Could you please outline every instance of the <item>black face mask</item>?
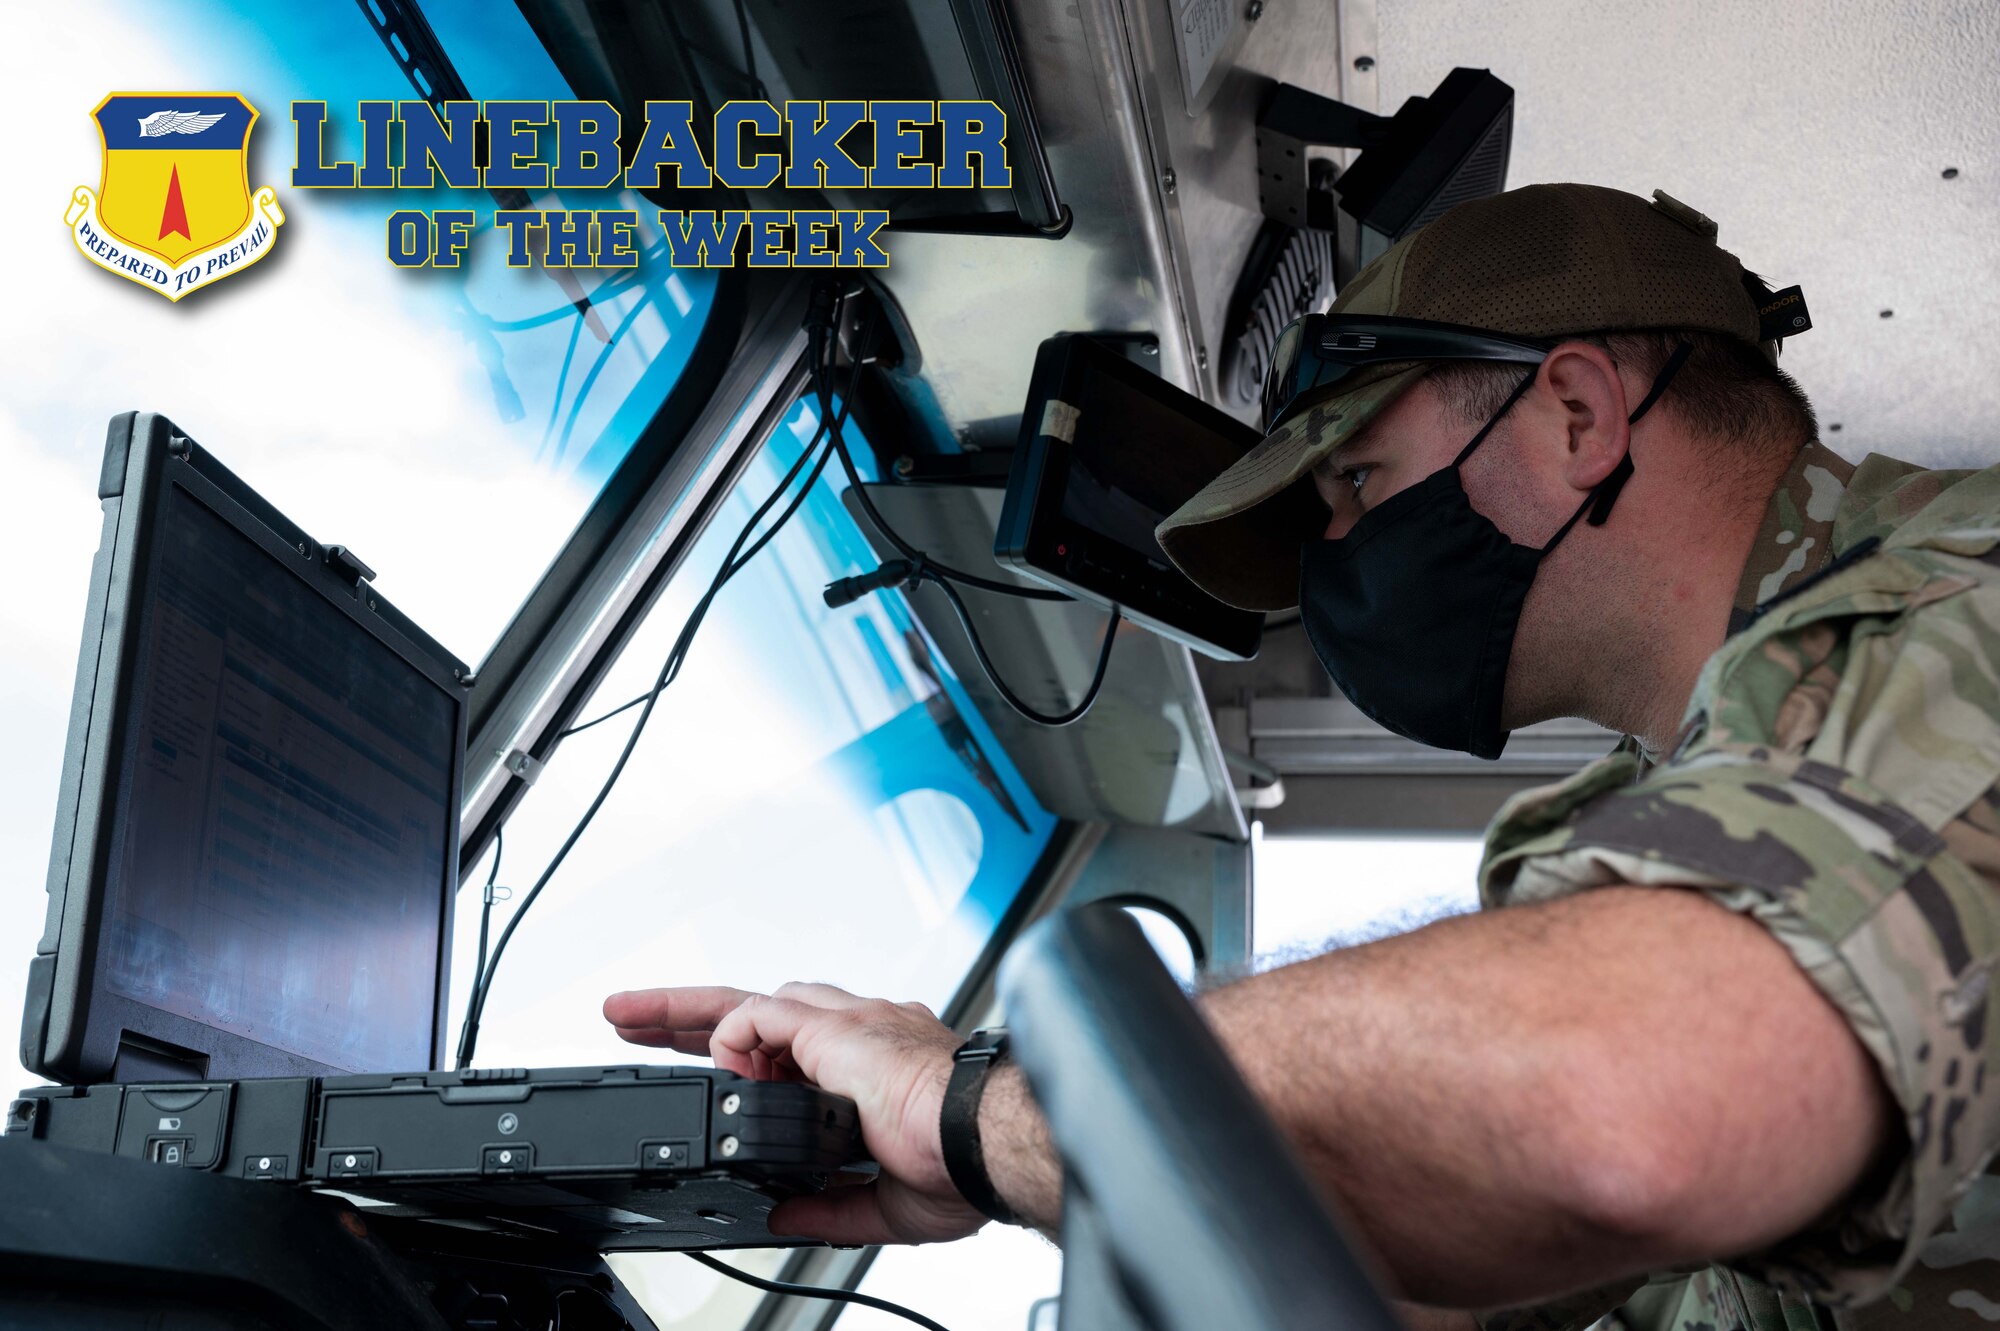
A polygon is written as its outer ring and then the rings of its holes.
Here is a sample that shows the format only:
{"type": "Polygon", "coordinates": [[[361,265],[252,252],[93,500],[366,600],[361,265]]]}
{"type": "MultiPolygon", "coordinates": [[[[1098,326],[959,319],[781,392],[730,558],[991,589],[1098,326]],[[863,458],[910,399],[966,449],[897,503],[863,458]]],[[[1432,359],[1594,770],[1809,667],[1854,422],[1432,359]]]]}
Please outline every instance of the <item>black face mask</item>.
{"type": "MultiPolygon", "coordinates": [[[[1500,726],[1503,687],[1522,605],[1540,563],[1586,514],[1591,525],[1602,525],[1633,469],[1629,453],[1548,542],[1540,548],[1515,544],[1472,506],[1461,484],[1460,468],[1536,378],[1530,373],[1450,465],[1367,511],[1344,538],[1309,544],[1302,557],[1300,603],[1303,626],[1318,658],[1344,695],[1369,717],[1398,735],[1435,747],[1497,759],[1509,736],[1500,726]]],[[[1635,423],[1652,407],[1692,350],[1683,343],[1668,360],[1628,423],[1635,423]]]]}

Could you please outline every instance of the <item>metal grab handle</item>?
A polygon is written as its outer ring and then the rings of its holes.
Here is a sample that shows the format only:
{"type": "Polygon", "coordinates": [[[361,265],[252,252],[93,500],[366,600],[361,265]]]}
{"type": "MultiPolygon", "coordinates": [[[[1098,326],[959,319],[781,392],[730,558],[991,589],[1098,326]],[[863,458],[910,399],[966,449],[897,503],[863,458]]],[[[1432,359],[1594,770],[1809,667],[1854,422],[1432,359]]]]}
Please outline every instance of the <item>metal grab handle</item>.
{"type": "Polygon", "coordinates": [[[1116,905],[1096,904],[1058,914],[1032,928],[1003,960],[999,984],[1015,1053],[1045,1114],[1065,1170],[1062,1326],[1067,1331],[1102,1331],[1123,1327],[1179,1331],[1327,1331],[1397,1331],[1398,1326],[1272,1120],[1242,1080],[1211,1031],[1171,978],[1132,919],[1116,905]]]}

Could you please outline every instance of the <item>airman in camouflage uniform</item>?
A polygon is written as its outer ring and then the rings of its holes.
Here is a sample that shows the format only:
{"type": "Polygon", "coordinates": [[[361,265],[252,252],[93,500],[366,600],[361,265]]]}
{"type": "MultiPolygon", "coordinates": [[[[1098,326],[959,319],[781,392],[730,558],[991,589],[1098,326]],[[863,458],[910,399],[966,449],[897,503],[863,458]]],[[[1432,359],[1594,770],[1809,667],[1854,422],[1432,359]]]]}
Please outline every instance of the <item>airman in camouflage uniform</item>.
{"type": "MultiPolygon", "coordinates": [[[[1488,1331],[1573,1331],[1608,1315],[1635,1331],[1815,1331],[1895,1325],[1917,1331],[2000,1322],[2000,1182],[1984,1173],[2000,1141],[2000,1085],[1988,1088],[1987,1039],[2000,1037],[1990,972],[2000,958],[2000,470],[1932,473],[1877,455],[1855,466],[1815,441],[1804,446],[1770,499],[1735,598],[1728,639],[1700,674],[1677,746],[1656,763],[1631,742],[1564,782],[1516,796],[1490,826],[1480,877],[1484,906],[1497,909],[1621,883],[1697,890],[1768,928],[1851,1025],[1890,1089],[1907,1135],[1895,1166],[1806,1232],[1762,1253],[1482,1317],[1488,1331]]],[[[1660,193],[1650,204],[1595,186],[1536,186],[1456,209],[1394,247],[1345,286],[1331,314],[1414,317],[1538,337],[1620,328],[1696,328],[1755,341],[1767,332],[1751,302],[1728,299],[1744,276],[1708,218],[1660,193]]],[[[1194,580],[1231,603],[1276,611],[1298,602],[1298,546],[1319,532],[1285,520],[1281,498],[1427,373],[1427,365],[1373,366],[1291,417],[1160,528],[1161,545],[1194,580]]]]}
{"type": "Polygon", "coordinates": [[[1988,1040],[2000,1027],[1991,972],[2000,955],[2000,466],[1977,473],[1924,471],[1877,455],[1854,467],[1816,442],[1800,455],[1771,503],[1736,598],[1735,633],[1702,671],[1676,751],[1651,771],[1628,747],[1561,783],[1516,796],[1490,828],[1480,877],[1484,905],[1498,908],[1622,882],[1695,889],[1767,926],[1849,1021],[1891,1089],[1908,1136],[1894,1170],[1812,1229],[1764,1253],[1483,1319],[1489,1331],[1576,1328],[1607,1312],[1634,1331],[1820,1331],[1819,1316],[1844,1327],[1973,1328],[2000,1321],[2000,1181],[1985,1173],[2000,1139],[2000,1085],[1988,1088],[1988,1040]]]}

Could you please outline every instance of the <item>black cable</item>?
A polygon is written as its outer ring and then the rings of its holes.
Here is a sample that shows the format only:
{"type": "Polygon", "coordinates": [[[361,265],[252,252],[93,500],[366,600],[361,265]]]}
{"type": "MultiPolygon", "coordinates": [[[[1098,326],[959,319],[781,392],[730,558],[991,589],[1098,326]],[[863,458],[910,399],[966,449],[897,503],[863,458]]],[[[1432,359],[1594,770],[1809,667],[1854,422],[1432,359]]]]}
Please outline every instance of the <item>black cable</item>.
{"type": "Polygon", "coordinates": [[[483,898],[473,979],[476,987],[479,978],[485,973],[491,911],[495,900],[495,890],[504,844],[504,823],[495,826],[494,851],[493,859],[483,891],[483,898]]]}
{"type": "MultiPolygon", "coordinates": [[[[742,560],[723,563],[711,585],[689,615],[652,689],[645,695],[642,710],[605,781],[540,876],[524,896],[503,929],[470,1001],[458,1051],[458,1066],[462,1069],[470,1065],[485,1002],[500,959],[519,924],[599,811],[620,778],[663,692],[677,677],[691,643],[713,601],[725,585],[776,532],[774,526],[742,560]]],[[[739,546],[754,526],[754,519],[738,538],[739,546]]],[[[785,510],[787,519],[796,509],[796,504],[785,510]]],[[[773,497],[783,493],[782,489],[773,492],[773,497]]]]}
{"type": "MultiPolygon", "coordinates": [[[[836,423],[832,433],[832,443],[857,502],[872,524],[903,557],[922,564],[957,583],[997,594],[1032,600],[1066,602],[1075,599],[1066,594],[1052,589],[1029,587],[965,572],[930,558],[894,530],[873,503],[853,461],[840,424],[836,423]]],[[[822,418],[830,416],[832,389],[823,374],[816,374],[814,386],[820,401],[822,418]]]]}
{"type": "MultiPolygon", "coordinates": [[[[732,544],[710,586],[688,616],[651,690],[645,695],[642,710],[604,783],[501,931],[490,958],[475,977],[457,1051],[457,1067],[462,1070],[471,1064],[484,1007],[500,960],[522,920],[608,798],[630,758],[662,693],[676,678],[705,616],[721,589],[765,547],[802,504],[824,468],[831,449],[823,449],[804,486],[799,489],[777,520],[746,550],[745,545],[758,524],[785,493],[825,434],[839,425],[830,414],[822,412],[822,426],[778,486],[753,514],[732,544]]],[[[861,367],[858,360],[852,373],[857,381],[861,367]]]]}
{"type": "Polygon", "coordinates": [[[617,707],[590,720],[573,726],[558,733],[556,738],[560,740],[583,732],[612,719],[643,703],[650,694],[641,694],[630,699],[617,707]]]}
{"type": "Polygon", "coordinates": [[[1081,700],[1068,711],[1058,714],[1041,713],[1016,695],[999,676],[957,588],[947,579],[925,567],[917,570],[917,579],[931,582],[943,592],[964,629],[982,671],[993,688],[1011,708],[1026,719],[1046,726],[1059,727],[1073,723],[1087,713],[1096,700],[1105,679],[1117,628],[1123,616],[1114,608],[1107,622],[1093,677],[1081,700]]]}
{"type": "Polygon", "coordinates": [[[738,23],[747,80],[752,90],[756,93],[759,100],[769,101],[768,93],[758,75],[750,24],[744,0],[735,0],[734,6],[738,23]]]}
{"type": "MultiPolygon", "coordinates": [[[[1107,624],[1092,681],[1079,703],[1063,713],[1043,713],[1026,702],[1000,678],[955,584],[1024,599],[1065,602],[1073,600],[1068,594],[984,578],[938,563],[899,535],[873,505],[844,440],[845,411],[836,419],[831,409],[832,392],[823,369],[815,369],[814,383],[823,419],[833,420],[829,445],[839,459],[858,504],[887,541],[904,556],[904,561],[890,561],[870,574],[835,581],[826,591],[829,606],[845,604],[874,589],[930,581],[944,592],[965,632],[981,669],[997,693],[1016,713],[1033,722],[1053,727],[1069,725],[1086,714],[1100,693],[1121,613],[1114,609],[1107,624]]],[[[810,324],[815,342],[813,362],[817,368],[831,359],[822,344],[835,320],[810,324]]]]}
{"type": "MultiPolygon", "coordinates": [[[[737,557],[748,532],[762,519],[781,494],[786,490],[829,431],[844,423],[854,397],[862,362],[857,360],[850,373],[849,388],[837,416],[822,412],[819,427],[777,489],[761,504],[724,558],[721,581],[725,583],[755,556],[795,512],[818,479],[831,455],[831,448],[822,451],[805,485],[799,489],[787,509],[748,552],[737,557]]],[[[558,740],[583,732],[643,703],[662,685],[654,690],[634,697],[603,714],[557,733],[558,740]]]]}
{"type": "MultiPolygon", "coordinates": [[[[838,411],[832,409],[832,391],[826,373],[831,357],[832,345],[828,338],[833,321],[830,316],[823,323],[812,324],[811,385],[820,408],[820,428],[785,480],[788,485],[821,437],[831,436],[830,451],[838,456],[855,497],[874,527],[911,562],[961,584],[996,593],[1025,599],[1064,602],[1074,599],[1061,592],[992,580],[936,563],[899,535],[873,505],[846,444],[843,430],[856,394],[862,360],[856,359],[838,411]]],[[[559,732],[556,739],[564,739],[592,728],[645,703],[653,695],[651,691],[629,699],[603,714],[559,732]]],[[[1043,715],[1021,701],[988,670],[996,688],[1016,711],[1032,720],[1043,721],[1043,715]]],[[[822,455],[801,495],[808,491],[827,461],[822,455]]],[[[774,494],[752,519],[761,518],[778,496],[774,494]]],[[[771,530],[773,534],[789,515],[789,510],[771,530]]],[[[747,562],[762,542],[739,562],[747,562]]],[[[983,650],[967,627],[975,639],[975,649],[983,658],[983,650]]],[[[1072,721],[1083,713],[1078,712],[1068,718],[1072,721]]],[[[1067,724],[1067,722],[1042,722],[1046,724],[1067,724]]]]}
{"type": "MultiPolygon", "coordinates": [[[[776,490],[760,505],[723,559],[716,579],[690,616],[703,615],[712,596],[750,561],[787,522],[817,479],[830,457],[830,449],[819,449],[819,459],[805,485],[797,491],[790,505],[746,553],[738,554],[749,533],[768,512],[772,504],[788,490],[801,469],[810,460],[824,433],[823,428],[803,450],[776,490]]],[[[669,678],[646,693],[633,697],[608,712],[559,732],[555,738],[560,740],[585,731],[642,704],[673,680],[669,678]]]]}
{"type": "Polygon", "coordinates": [[[750,1274],[698,1251],[682,1250],[683,1255],[709,1268],[767,1293],[815,1298],[873,1308],[905,1319],[930,1331],[949,1331],[943,1325],[914,1311],[883,1299],[853,1291],[770,1280],[750,1274]]]}

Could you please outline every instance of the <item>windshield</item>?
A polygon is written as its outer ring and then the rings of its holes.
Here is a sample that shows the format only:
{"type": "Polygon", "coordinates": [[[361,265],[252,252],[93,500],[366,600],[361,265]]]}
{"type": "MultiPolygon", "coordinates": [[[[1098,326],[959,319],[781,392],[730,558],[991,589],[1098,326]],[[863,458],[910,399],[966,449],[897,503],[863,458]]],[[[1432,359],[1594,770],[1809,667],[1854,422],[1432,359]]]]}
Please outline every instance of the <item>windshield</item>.
{"type": "MultiPolygon", "coordinates": [[[[777,539],[723,590],[607,803],[513,940],[484,1012],[478,1062],[499,1067],[634,1058],[597,1014],[604,996],[620,988],[710,983],[765,990],[791,979],[810,978],[944,1008],[1050,841],[1057,821],[1040,807],[902,598],[892,591],[829,610],[820,593],[831,580],[873,569],[876,560],[840,500],[831,468],[777,539]]],[[[744,522],[797,458],[819,423],[814,403],[801,401],[751,466],[603,685],[585,721],[647,691],[685,618],[744,522]]],[[[565,739],[506,828],[500,883],[531,883],[597,791],[628,734],[635,710],[565,739]]],[[[477,928],[477,888],[461,895],[458,956],[471,956],[477,928]]],[[[461,1013],[471,976],[463,966],[453,973],[454,1013],[461,1013]]],[[[864,469],[871,452],[851,424],[846,436],[864,469]]],[[[483,883],[490,859],[469,876],[483,883]]]]}
{"type": "MultiPolygon", "coordinates": [[[[685,1059],[620,1043],[599,1014],[604,997],[621,988],[713,983],[766,991],[790,979],[811,979],[944,1008],[1050,847],[1058,822],[1039,805],[898,593],[875,594],[835,611],[819,595],[827,582],[874,568],[876,561],[839,497],[832,468],[779,537],[722,592],[606,805],[517,933],[485,1006],[477,1062],[491,1067],[685,1059]]],[[[587,710],[586,721],[648,691],[672,642],[738,531],[815,434],[817,409],[801,400],[742,478],[587,710]]],[[[531,883],[597,791],[637,715],[629,711],[564,740],[505,829],[499,884],[531,883]]],[[[664,1330],[708,1331],[740,1325],[758,1296],[674,1254],[617,1254],[612,1264],[664,1330]]],[[[471,980],[480,891],[460,895],[452,1013],[461,1020],[471,980]]],[[[769,1277],[779,1272],[784,1252],[733,1253],[731,1261],[769,1277]]],[[[873,453],[852,426],[846,432],[864,474],[873,453]]],[[[469,877],[485,882],[491,855],[469,877]]]]}

